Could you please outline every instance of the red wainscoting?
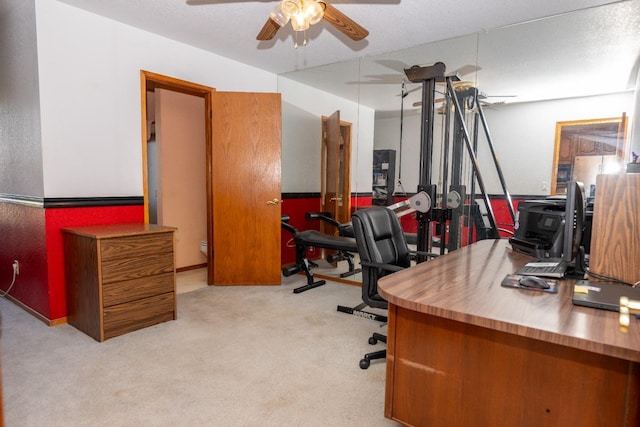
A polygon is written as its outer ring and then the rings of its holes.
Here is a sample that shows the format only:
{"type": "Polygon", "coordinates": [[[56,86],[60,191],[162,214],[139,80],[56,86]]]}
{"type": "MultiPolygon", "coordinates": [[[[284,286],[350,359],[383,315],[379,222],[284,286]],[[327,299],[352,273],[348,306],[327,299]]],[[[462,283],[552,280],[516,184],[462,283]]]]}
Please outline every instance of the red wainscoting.
{"type": "MultiPolygon", "coordinates": [[[[284,198],[281,207],[281,215],[290,217],[288,223],[300,231],[311,229],[319,230],[319,223],[316,221],[307,221],[304,215],[308,212],[316,212],[320,210],[320,197],[306,197],[284,198]]],[[[295,246],[293,242],[293,236],[288,230],[281,229],[281,265],[291,264],[295,262],[295,246]]]]}
{"type": "Polygon", "coordinates": [[[66,227],[120,223],[144,222],[144,213],[143,206],[129,206],[87,207],[67,208],[46,208],[46,234],[48,261],[48,272],[51,310],[50,319],[56,319],[66,317],[66,297],[65,286],[63,246],[61,229],[66,227]]]}
{"type": "Polygon", "coordinates": [[[0,251],[0,287],[4,293],[12,283],[14,259],[19,262],[19,274],[16,278],[15,283],[8,294],[8,298],[16,300],[31,310],[47,319],[50,318],[49,294],[47,274],[47,255],[45,229],[45,211],[40,207],[27,204],[3,202],[0,205],[0,234],[1,238],[0,251]]]}
{"type": "Polygon", "coordinates": [[[64,260],[61,227],[144,221],[143,207],[139,205],[128,206],[58,208],[45,208],[28,204],[4,202],[0,204],[0,233],[2,240],[0,247],[0,288],[5,292],[11,283],[13,271],[12,266],[14,260],[19,260],[20,272],[10,293],[9,297],[39,318],[50,324],[65,323],[67,315],[64,270],[64,260]]]}
{"type": "MultiPolygon", "coordinates": [[[[63,323],[67,317],[64,269],[64,258],[61,228],[75,226],[135,222],[144,222],[143,205],[128,205],[124,206],[44,208],[26,204],[2,202],[0,206],[0,234],[2,241],[0,248],[0,289],[6,290],[11,282],[13,260],[20,261],[20,274],[9,296],[49,324],[63,323]]],[[[306,197],[291,197],[283,196],[282,214],[290,217],[289,223],[299,230],[319,229],[319,222],[306,220],[304,216],[308,212],[320,210],[320,197],[315,195],[306,197]]],[[[501,228],[513,230],[512,223],[506,201],[502,199],[493,199],[492,205],[497,222],[501,228]]],[[[295,250],[291,234],[283,229],[282,234],[281,265],[286,265],[295,262],[295,250]]],[[[351,203],[353,209],[371,207],[371,196],[352,196],[351,203]]],[[[417,232],[417,223],[414,215],[407,215],[402,218],[403,228],[408,232],[417,232]]],[[[314,258],[314,253],[312,248],[309,252],[310,258],[314,258]]],[[[519,200],[514,200],[516,212],[519,200]]],[[[509,235],[501,232],[502,238],[509,235]]]]}

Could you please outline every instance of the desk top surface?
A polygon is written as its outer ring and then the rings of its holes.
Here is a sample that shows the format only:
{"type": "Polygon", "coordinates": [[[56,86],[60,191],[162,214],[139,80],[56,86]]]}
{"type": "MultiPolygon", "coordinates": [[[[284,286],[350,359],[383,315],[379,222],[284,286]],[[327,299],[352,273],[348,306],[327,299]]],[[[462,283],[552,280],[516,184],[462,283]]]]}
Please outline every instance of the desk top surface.
{"type": "Polygon", "coordinates": [[[627,334],[620,331],[618,313],[590,308],[574,306],[571,299],[575,281],[570,279],[560,281],[558,294],[553,294],[530,290],[501,287],[501,283],[506,274],[512,274],[532,258],[512,251],[506,239],[480,241],[441,257],[422,263],[380,279],[379,292],[389,303],[411,310],[522,336],[634,361],[640,363],[640,322],[632,321],[627,334]]]}

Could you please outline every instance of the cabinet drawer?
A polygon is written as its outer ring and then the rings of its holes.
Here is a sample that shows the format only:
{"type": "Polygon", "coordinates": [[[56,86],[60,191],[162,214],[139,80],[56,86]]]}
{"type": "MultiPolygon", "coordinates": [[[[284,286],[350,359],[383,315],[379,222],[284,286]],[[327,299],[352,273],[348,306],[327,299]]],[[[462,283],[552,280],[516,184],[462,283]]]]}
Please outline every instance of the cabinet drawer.
{"type": "Polygon", "coordinates": [[[174,292],[174,272],[145,277],[121,282],[108,283],[103,285],[103,306],[106,307],[169,292],[174,292]]]}
{"type": "Polygon", "coordinates": [[[173,293],[168,293],[121,304],[115,305],[104,309],[104,339],[110,338],[159,323],[175,319],[175,297],[173,293]]]}
{"type": "Polygon", "coordinates": [[[121,258],[117,259],[103,260],[102,265],[102,274],[103,284],[129,280],[149,276],[172,272],[174,271],[174,257],[173,252],[156,254],[135,258],[121,258]]]}
{"type": "Polygon", "coordinates": [[[104,239],[101,240],[101,256],[103,261],[107,260],[138,257],[163,252],[168,252],[173,250],[173,233],[159,233],[157,234],[152,234],[129,236],[104,239]]]}

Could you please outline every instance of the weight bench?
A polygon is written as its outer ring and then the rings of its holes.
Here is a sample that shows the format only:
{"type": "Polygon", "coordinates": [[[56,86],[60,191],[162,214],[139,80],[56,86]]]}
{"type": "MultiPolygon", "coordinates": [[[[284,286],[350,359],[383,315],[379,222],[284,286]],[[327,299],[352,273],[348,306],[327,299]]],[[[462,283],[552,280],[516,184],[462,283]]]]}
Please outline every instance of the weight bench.
{"type": "MultiPolygon", "coordinates": [[[[319,220],[327,222],[337,228],[338,232],[338,236],[353,238],[355,238],[352,223],[340,223],[333,218],[329,212],[309,212],[304,215],[307,220],[319,220]]],[[[332,264],[341,261],[347,261],[349,267],[347,271],[338,275],[342,278],[354,275],[361,272],[360,268],[356,269],[353,261],[355,257],[352,252],[358,252],[356,251],[346,251],[338,250],[338,253],[327,255],[326,261],[332,264]]]]}
{"type": "MultiPolygon", "coordinates": [[[[312,272],[310,268],[310,262],[307,257],[306,253],[307,247],[312,247],[336,250],[340,253],[347,253],[352,252],[357,253],[357,246],[354,238],[342,236],[335,236],[322,233],[316,230],[311,230],[299,231],[294,227],[288,223],[289,217],[283,214],[281,222],[282,228],[292,233],[294,242],[296,246],[296,263],[292,266],[283,268],[282,273],[286,278],[303,270],[307,278],[307,284],[294,289],[293,293],[300,293],[323,285],[327,282],[324,280],[315,280],[312,272]]],[[[346,258],[349,262],[350,269],[353,270],[353,262],[351,258],[346,258]]]]}

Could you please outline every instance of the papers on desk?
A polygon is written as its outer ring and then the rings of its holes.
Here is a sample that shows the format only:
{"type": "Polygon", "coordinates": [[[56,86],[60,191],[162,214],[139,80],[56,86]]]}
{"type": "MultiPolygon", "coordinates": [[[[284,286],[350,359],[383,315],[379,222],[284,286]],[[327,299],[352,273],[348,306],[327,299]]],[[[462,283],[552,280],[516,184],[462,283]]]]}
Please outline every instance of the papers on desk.
{"type": "Polygon", "coordinates": [[[501,286],[509,288],[513,288],[529,290],[550,293],[558,293],[558,282],[556,279],[542,278],[535,278],[541,281],[537,283],[532,280],[532,276],[528,276],[516,274],[507,274],[501,283],[501,286]]]}

